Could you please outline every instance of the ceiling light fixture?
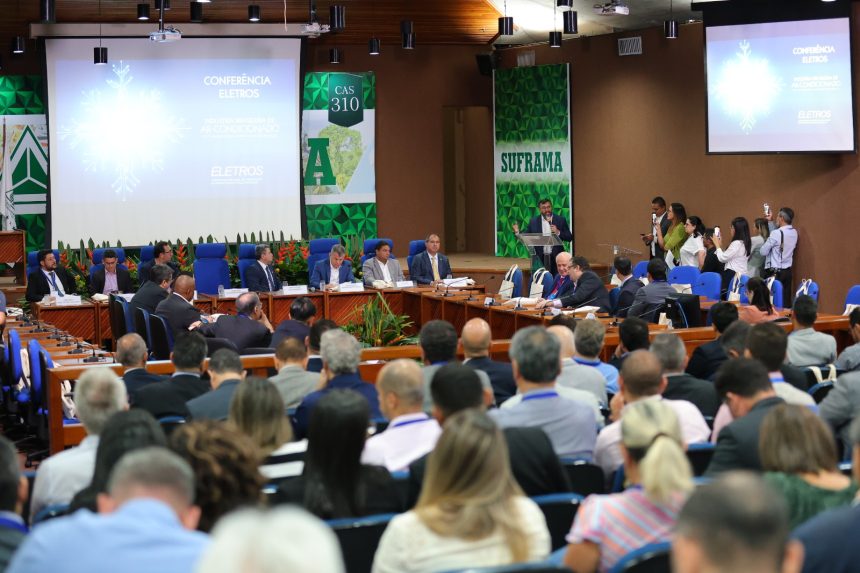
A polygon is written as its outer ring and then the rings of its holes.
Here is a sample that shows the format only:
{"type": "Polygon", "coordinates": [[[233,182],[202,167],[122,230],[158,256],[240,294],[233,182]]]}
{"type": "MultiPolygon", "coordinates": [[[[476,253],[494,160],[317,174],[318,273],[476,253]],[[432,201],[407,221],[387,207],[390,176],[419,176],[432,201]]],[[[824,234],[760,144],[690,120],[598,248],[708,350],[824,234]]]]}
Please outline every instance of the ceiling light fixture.
{"type": "Polygon", "coordinates": [[[565,34],[573,35],[578,34],[578,12],[571,10],[563,12],[563,29],[565,34]]]}
{"type": "Polygon", "coordinates": [[[101,0],[99,0],[98,8],[99,22],[99,46],[94,48],[93,60],[95,65],[106,65],[108,62],[108,48],[102,46],[102,43],[101,0]]]}
{"type": "Polygon", "coordinates": [[[199,1],[192,1],[189,3],[190,7],[190,21],[194,23],[201,23],[203,20],[203,3],[199,1]]]}
{"type": "Polygon", "coordinates": [[[401,30],[402,48],[412,50],[415,48],[415,41],[416,39],[414,31],[414,24],[412,20],[403,20],[401,23],[401,30]]]}
{"type": "Polygon", "coordinates": [[[341,5],[330,5],[330,30],[335,31],[343,30],[345,27],[345,6],[341,5]]]}
{"type": "Polygon", "coordinates": [[[664,34],[665,38],[670,39],[678,39],[678,22],[674,20],[673,9],[673,2],[674,1],[670,0],[670,19],[664,21],[664,34]]]}
{"type": "Polygon", "coordinates": [[[380,41],[377,37],[372,37],[369,41],[369,55],[380,55],[380,41]]]}
{"type": "Polygon", "coordinates": [[[154,0],[155,9],[157,10],[161,10],[162,4],[163,1],[163,10],[166,11],[170,10],[171,8],[170,4],[170,0],[154,0]]]}
{"type": "Polygon", "coordinates": [[[261,19],[261,14],[260,5],[248,5],[248,20],[251,22],[259,22],[261,19]]]}
{"type": "Polygon", "coordinates": [[[25,44],[26,44],[24,36],[15,36],[12,41],[12,50],[13,54],[23,54],[25,50],[25,44]]]}
{"type": "Polygon", "coordinates": [[[500,36],[513,35],[513,17],[507,16],[506,9],[506,0],[505,0],[504,4],[504,8],[503,17],[498,18],[498,33],[500,36]]]}
{"type": "Polygon", "coordinates": [[[562,44],[562,34],[557,29],[557,6],[562,2],[560,1],[555,5],[553,7],[553,31],[549,32],[549,46],[552,48],[560,48],[562,44]]]}
{"type": "Polygon", "coordinates": [[[337,47],[329,49],[329,64],[341,64],[341,50],[337,47]]]}
{"type": "Polygon", "coordinates": [[[150,19],[150,5],[147,3],[137,3],[137,19],[141,21],[146,21],[150,19]]]}

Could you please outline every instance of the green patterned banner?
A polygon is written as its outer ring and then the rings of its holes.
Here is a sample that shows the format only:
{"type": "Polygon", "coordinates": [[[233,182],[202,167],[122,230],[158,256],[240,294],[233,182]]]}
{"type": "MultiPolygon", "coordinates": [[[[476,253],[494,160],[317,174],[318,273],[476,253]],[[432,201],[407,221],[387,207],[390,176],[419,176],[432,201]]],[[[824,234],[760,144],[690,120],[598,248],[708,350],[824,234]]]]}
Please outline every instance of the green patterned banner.
{"type": "Polygon", "coordinates": [[[342,235],[377,236],[375,178],[375,75],[371,72],[358,73],[310,73],[305,76],[303,100],[302,143],[302,158],[307,225],[309,238],[342,235]]]}
{"type": "Polygon", "coordinates": [[[512,225],[516,223],[523,227],[538,213],[538,200],[548,198],[553,202],[554,212],[566,218],[573,231],[572,208],[572,175],[569,110],[569,68],[567,64],[501,69],[495,72],[494,85],[496,217],[496,256],[528,257],[528,253],[512,232],[512,225]]]}

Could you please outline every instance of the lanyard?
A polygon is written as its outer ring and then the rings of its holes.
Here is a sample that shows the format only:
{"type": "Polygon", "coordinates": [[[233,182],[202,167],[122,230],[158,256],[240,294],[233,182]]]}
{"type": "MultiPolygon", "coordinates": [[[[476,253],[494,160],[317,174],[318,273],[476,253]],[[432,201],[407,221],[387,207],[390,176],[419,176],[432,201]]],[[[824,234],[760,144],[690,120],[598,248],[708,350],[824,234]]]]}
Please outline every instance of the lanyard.
{"type": "Polygon", "coordinates": [[[414,424],[424,423],[432,421],[432,418],[423,418],[421,419],[408,420],[395,423],[389,426],[389,428],[395,428],[402,427],[414,424]]]}
{"type": "Polygon", "coordinates": [[[559,397],[559,395],[556,391],[552,390],[550,391],[540,392],[527,395],[523,396],[522,402],[525,402],[531,400],[549,399],[552,398],[559,397]]]}
{"type": "Polygon", "coordinates": [[[4,527],[12,529],[19,531],[25,534],[28,533],[28,529],[25,525],[14,520],[8,518],[0,517],[0,527],[4,527]]]}

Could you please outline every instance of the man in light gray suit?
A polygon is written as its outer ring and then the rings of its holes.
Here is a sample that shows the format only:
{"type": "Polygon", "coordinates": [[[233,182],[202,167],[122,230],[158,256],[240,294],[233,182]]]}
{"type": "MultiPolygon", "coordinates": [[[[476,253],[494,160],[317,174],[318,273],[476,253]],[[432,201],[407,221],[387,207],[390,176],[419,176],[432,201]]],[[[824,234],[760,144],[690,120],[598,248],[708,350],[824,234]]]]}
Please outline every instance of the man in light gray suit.
{"type": "Polygon", "coordinates": [[[309,372],[305,370],[307,359],[307,350],[303,342],[295,338],[284,338],[278,346],[275,352],[275,364],[279,373],[269,378],[281,394],[287,409],[296,408],[301,402],[305,396],[318,389],[320,382],[320,374],[316,372],[309,372]]]}
{"type": "Polygon", "coordinates": [[[639,289],[634,298],[634,304],[629,310],[627,317],[638,317],[650,322],[656,320],[654,314],[665,301],[668,295],[678,292],[667,281],[667,266],[663,259],[650,259],[647,269],[649,284],[639,289]]]}
{"type": "MultiPolygon", "coordinates": [[[[430,385],[436,372],[446,364],[455,361],[458,344],[458,338],[457,333],[452,324],[442,320],[431,320],[423,325],[419,334],[419,343],[424,364],[422,371],[424,382],[424,401],[423,408],[425,412],[430,412],[433,405],[430,389],[430,385]]],[[[493,394],[492,387],[489,377],[485,371],[475,370],[484,389],[489,391],[491,397],[493,394]]]]}
{"type": "Polygon", "coordinates": [[[381,240],[375,245],[375,256],[366,260],[362,267],[364,282],[366,286],[373,286],[375,281],[382,281],[393,287],[397,281],[405,280],[399,262],[396,258],[391,257],[391,248],[388,242],[381,240]]]}

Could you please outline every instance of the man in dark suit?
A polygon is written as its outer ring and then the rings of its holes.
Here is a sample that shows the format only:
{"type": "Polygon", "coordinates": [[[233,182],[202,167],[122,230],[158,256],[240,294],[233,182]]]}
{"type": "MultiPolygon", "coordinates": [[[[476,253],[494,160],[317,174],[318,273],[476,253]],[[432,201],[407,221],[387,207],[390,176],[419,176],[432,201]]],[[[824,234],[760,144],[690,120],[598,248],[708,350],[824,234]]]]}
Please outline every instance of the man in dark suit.
{"type": "Polygon", "coordinates": [[[351,262],[346,259],[346,250],[341,244],[335,244],[331,250],[328,259],[317,262],[314,267],[311,277],[310,286],[327,290],[333,290],[343,283],[354,282],[354,277],[351,262]]]}
{"type": "Polygon", "coordinates": [[[721,404],[713,383],[698,379],[685,373],[684,369],[688,360],[684,344],[678,335],[671,333],[662,333],[656,336],[650,347],[650,351],[655,355],[661,364],[663,375],[668,382],[662,394],[664,398],[674,400],[685,400],[693,403],[706,418],[714,418],[721,404]]]}
{"type": "Polygon", "coordinates": [[[272,348],[277,348],[282,340],[288,338],[296,338],[304,343],[309,334],[311,321],[315,317],[317,309],[309,297],[298,297],[292,301],[289,312],[290,318],[279,323],[273,334],[271,344],[272,348]]]}
{"type": "MultiPolygon", "coordinates": [[[[540,428],[515,427],[502,430],[508,446],[511,469],[514,477],[527,496],[570,491],[569,481],[546,433],[540,428]]],[[[441,367],[434,376],[431,385],[432,403],[432,414],[442,426],[447,418],[462,410],[469,408],[484,408],[494,400],[489,391],[484,389],[474,370],[464,365],[454,362],[441,367]]],[[[418,499],[426,470],[427,455],[409,465],[409,479],[408,506],[412,507],[418,499]]]]}
{"type": "Polygon", "coordinates": [[[583,257],[578,256],[572,258],[572,265],[569,271],[569,275],[574,283],[573,290],[566,295],[553,301],[539,300],[536,307],[539,309],[548,306],[553,306],[557,308],[566,307],[595,306],[599,308],[599,312],[609,312],[610,306],[609,296],[605,286],[599,276],[591,270],[588,261],[583,257]]]}
{"type": "Polygon", "coordinates": [[[173,331],[174,339],[180,333],[188,331],[190,327],[201,321],[201,313],[192,303],[195,286],[195,281],[193,277],[186,275],[180,275],[175,281],[173,293],[159,303],[154,312],[165,318],[173,331]]]}
{"type": "Polygon", "coordinates": [[[177,264],[172,261],[173,251],[169,243],[162,241],[157,241],[154,246],[154,259],[140,264],[138,268],[138,282],[141,287],[147,280],[152,280],[150,276],[152,268],[156,265],[167,265],[172,271],[171,282],[179,276],[180,270],[177,264]]]}
{"type": "Polygon", "coordinates": [[[709,478],[727,471],[743,469],[757,471],[762,470],[759,454],[759,439],[760,427],[765,416],[772,408],[784,402],[776,393],[768,376],[767,369],[758,360],[743,358],[727,361],[720,369],[716,381],[716,390],[721,399],[726,402],[735,420],[720,431],[715,451],[706,473],[709,478]]]}
{"type": "Polygon", "coordinates": [[[648,262],[648,274],[649,284],[639,289],[634,297],[634,304],[629,310],[628,316],[633,316],[642,318],[649,322],[655,322],[657,318],[656,314],[662,306],[669,295],[678,292],[667,281],[667,273],[668,269],[664,260],[655,258],[648,262]]]}
{"type": "Polygon", "coordinates": [[[662,260],[665,256],[665,252],[655,239],[657,230],[656,228],[659,224],[663,237],[667,233],[670,225],[670,221],[666,215],[667,210],[665,198],[656,195],[651,204],[652,218],[651,233],[641,235],[643,241],[650,249],[649,254],[651,258],[658,258],[662,260]]]}
{"type": "Polygon", "coordinates": [[[574,286],[573,281],[569,275],[572,258],[571,254],[567,252],[561,252],[555,257],[558,273],[555,277],[549,292],[546,296],[547,300],[554,300],[563,297],[570,293],[574,286]]]}
{"type": "Polygon", "coordinates": [[[430,234],[425,241],[425,251],[419,254],[414,257],[410,266],[410,278],[419,285],[424,285],[435,284],[453,273],[447,257],[440,252],[441,241],[438,235],[434,234],[430,234]]]}
{"type": "Polygon", "coordinates": [[[18,455],[14,444],[5,437],[0,435],[0,492],[4,492],[0,499],[0,556],[0,570],[5,571],[13,555],[18,547],[24,540],[27,533],[27,527],[21,515],[26,500],[29,494],[28,480],[20,473],[18,455]]]}
{"type": "Polygon", "coordinates": [[[137,308],[144,309],[150,313],[154,313],[159,304],[169,296],[168,290],[172,279],[172,270],[165,265],[157,265],[150,271],[150,280],[142,284],[129,303],[129,309],[133,317],[137,308]]]}
{"type": "Polygon", "coordinates": [[[620,371],[624,362],[631,352],[642,349],[648,350],[650,346],[649,332],[648,323],[641,319],[636,317],[628,317],[618,326],[619,343],[609,364],[620,371]]]}
{"type": "Polygon", "coordinates": [[[245,372],[239,355],[235,352],[226,348],[222,348],[213,353],[208,363],[207,370],[213,390],[190,400],[186,403],[191,419],[197,420],[206,419],[218,421],[225,421],[228,417],[230,402],[239,385],[245,378],[245,372]]]}
{"type": "Polygon", "coordinates": [[[322,335],[327,331],[339,328],[337,324],[333,321],[328,319],[321,319],[314,322],[310,328],[307,338],[305,340],[308,353],[308,358],[306,368],[307,372],[322,372],[323,366],[322,358],[320,354],[321,340],[322,335]]]}
{"type": "Polygon", "coordinates": [[[51,249],[43,249],[38,252],[37,256],[40,268],[29,275],[26,293],[26,300],[30,302],[40,302],[46,294],[61,296],[67,294],[73,294],[77,293],[74,279],[66,270],[58,265],[55,255],[51,249]]]}
{"type": "MultiPolygon", "coordinates": [[[[720,365],[728,358],[719,337],[713,341],[702,345],[694,350],[685,371],[696,378],[710,380],[716,372],[720,365]]],[[[720,336],[733,323],[738,320],[738,310],[736,305],[726,302],[720,302],[711,307],[710,314],[714,328],[720,336]]]]}
{"type": "Polygon", "coordinates": [[[255,247],[255,253],[256,263],[247,267],[244,275],[246,288],[253,292],[269,292],[280,291],[282,288],[282,283],[274,271],[272,264],[274,257],[270,245],[260,244],[255,247]]]}
{"type": "Polygon", "coordinates": [[[493,390],[496,405],[500,406],[505,401],[517,393],[517,388],[513,376],[512,367],[509,362],[500,362],[493,360],[489,357],[489,350],[492,339],[492,334],[489,324],[481,318],[474,318],[467,321],[461,332],[461,341],[464,353],[464,363],[471,368],[485,372],[488,376],[493,390]]]}
{"type": "Polygon", "coordinates": [[[91,294],[109,294],[116,291],[124,293],[134,292],[134,290],[130,274],[127,269],[123,268],[118,265],[118,259],[115,251],[111,249],[104,250],[102,261],[102,268],[95,271],[92,276],[89,290],[91,294]]]}
{"type": "MultiPolygon", "coordinates": [[[[534,234],[554,235],[563,241],[572,241],[572,234],[566,220],[559,215],[553,213],[553,207],[550,199],[544,198],[539,201],[539,207],[540,215],[533,217],[524,232],[534,234]]],[[[564,250],[562,245],[555,245],[549,251],[549,271],[555,276],[557,270],[555,257],[564,250]]],[[[545,259],[546,249],[542,247],[535,247],[534,260],[541,266],[546,266],[547,263],[545,259]]],[[[519,235],[520,231],[518,224],[514,223],[512,227],[515,234],[519,235]]]]}
{"type": "Polygon", "coordinates": [[[632,264],[629,258],[622,256],[617,256],[614,260],[614,265],[616,277],[621,281],[619,288],[619,296],[615,308],[611,309],[617,318],[627,318],[629,309],[633,305],[636,293],[643,285],[642,281],[633,277],[632,272],[632,264]]]}
{"type": "Polygon", "coordinates": [[[273,328],[263,310],[262,304],[256,292],[250,292],[241,294],[235,301],[237,315],[221,315],[216,322],[201,325],[196,329],[206,337],[227,339],[234,343],[239,353],[250,347],[266,347],[270,346],[273,328]]]}
{"type": "Polygon", "coordinates": [[[143,338],[135,332],[124,335],[117,341],[115,358],[123,367],[124,371],[122,379],[126,387],[130,405],[134,402],[137,391],[149,384],[166,380],[165,376],[150,373],[145,369],[148,352],[143,338]]]}
{"type": "Polygon", "coordinates": [[[147,385],[138,390],[133,407],[147,410],[157,419],[169,416],[189,417],[189,412],[186,403],[210,390],[209,382],[201,379],[208,347],[203,336],[195,332],[183,332],[176,337],[171,357],[176,372],[167,380],[147,385]]]}

